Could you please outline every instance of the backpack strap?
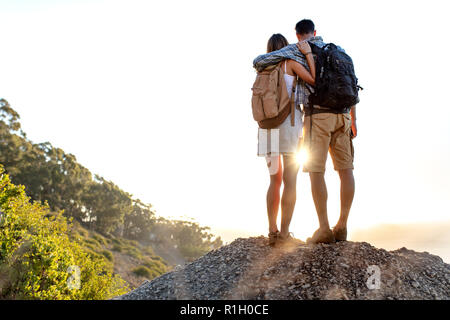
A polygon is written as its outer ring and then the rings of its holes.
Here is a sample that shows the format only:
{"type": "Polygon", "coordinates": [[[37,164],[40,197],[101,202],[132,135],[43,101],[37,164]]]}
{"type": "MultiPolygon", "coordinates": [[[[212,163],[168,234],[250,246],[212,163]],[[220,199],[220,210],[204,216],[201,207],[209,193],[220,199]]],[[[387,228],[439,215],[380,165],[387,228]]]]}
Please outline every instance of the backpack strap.
{"type": "Polygon", "coordinates": [[[295,76],[292,86],[292,90],[290,99],[291,105],[291,126],[295,126],[295,94],[297,83],[297,76],[295,76]]]}

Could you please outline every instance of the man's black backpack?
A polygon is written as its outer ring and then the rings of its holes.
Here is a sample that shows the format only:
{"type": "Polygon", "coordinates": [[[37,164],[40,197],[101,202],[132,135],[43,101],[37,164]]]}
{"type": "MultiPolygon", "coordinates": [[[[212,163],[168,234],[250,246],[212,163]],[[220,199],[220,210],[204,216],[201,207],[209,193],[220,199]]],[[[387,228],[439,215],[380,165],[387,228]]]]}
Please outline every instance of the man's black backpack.
{"type": "Polygon", "coordinates": [[[313,43],[309,42],[313,53],[315,56],[316,70],[315,89],[314,93],[310,94],[310,106],[315,105],[332,109],[336,111],[342,111],[358,103],[359,102],[358,91],[363,88],[358,86],[358,80],[355,74],[352,59],[335,45],[331,43],[321,48],[313,43]]]}

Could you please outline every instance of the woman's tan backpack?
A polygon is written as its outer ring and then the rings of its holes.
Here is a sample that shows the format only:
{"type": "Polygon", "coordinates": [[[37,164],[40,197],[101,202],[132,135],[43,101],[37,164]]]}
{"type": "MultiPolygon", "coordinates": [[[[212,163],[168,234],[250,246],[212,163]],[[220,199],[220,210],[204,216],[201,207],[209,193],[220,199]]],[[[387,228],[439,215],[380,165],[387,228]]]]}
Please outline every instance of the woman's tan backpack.
{"type": "Polygon", "coordinates": [[[259,128],[268,129],[274,128],[283,123],[290,113],[291,115],[291,125],[294,126],[295,122],[294,118],[295,114],[295,91],[297,80],[295,77],[290,100],[284,78],[284,73],[281,66],[283,62],[280,62],[278,65],[270,66],[258,73],[252,89],[253,93],[252,98],[252,109],[254,120],[258,122],[259,128]]]}

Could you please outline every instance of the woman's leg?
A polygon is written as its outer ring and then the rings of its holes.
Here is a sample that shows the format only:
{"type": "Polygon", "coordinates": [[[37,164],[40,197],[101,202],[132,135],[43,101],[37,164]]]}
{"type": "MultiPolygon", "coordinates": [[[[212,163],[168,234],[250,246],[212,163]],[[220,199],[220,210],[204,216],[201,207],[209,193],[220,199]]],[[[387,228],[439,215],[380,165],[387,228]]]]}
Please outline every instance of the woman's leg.
{"type": "Polygon", "coordinates": [[[296,201],[296,192],[297,176],[299,168],[299,164],[297,160],[295,155],[283,155],[284,168],[283,173],[283,178],[284,188],[282,197],[281,202],[281,227],[280,232],[282,236],[287,236],[289,233],[289,227],[292,217],[296,201]]]}
{"type": "MultiPolygon", "coordinates": [[[[278,168],[275,174],[270,175],[270,184],[267,193],[266,201],[267,203],[267,208],[269,224],[269,232],[274,232],[278,231],[277,222],[278,210],[280,203],[280,191],[282,180],[282,174],[283,172],[280,155],[275,157],[269,157],[267,160],[267,164],[269,169],[278,168]],[[279,163],[274,163],[276,161],[279,163]]],[[[276,170],[270,170],[270,173],[274,172],[276,170]]]]}

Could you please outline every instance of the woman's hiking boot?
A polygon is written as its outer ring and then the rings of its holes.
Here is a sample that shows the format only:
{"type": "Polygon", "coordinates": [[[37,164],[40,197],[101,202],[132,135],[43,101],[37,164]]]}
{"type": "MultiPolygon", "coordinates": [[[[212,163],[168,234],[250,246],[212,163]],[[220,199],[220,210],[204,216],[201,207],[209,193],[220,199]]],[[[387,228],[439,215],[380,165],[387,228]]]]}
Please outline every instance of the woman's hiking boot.
{"type": "Polygon", "coordinates": [[[335,226],[332,231],[336,241],[338,242],[341,241],[346,241],[347,239],[347,228],[345,228],[339,229],[335,226]]]}
{"type": "Polygon", "coordinates": [[[306,243],[309,244],[326,243],[326,244],[335,242],[335,238],[332,230],[328,229],[324,229],[318,228],[311,237],[307,239],[306,243]]]}
{"type": "Polygon", "coordinates": [[[300,240],[295,238],[292,232],[291,232],[287,234],[289,235],[284,236],[283,237],[281,233],[278,234],[277,245],[285,246],[286,245],[294,245],[292,246],[304,244],[304,242],[300,240]]]}
{"type": "Polygon", "coordinates": [[[270,246],[274,246],[275,245],[279,235],[279,231],[275,231],[277,232],[269,232],[268,236],[269,240],[269,244],[270,246]]]}

